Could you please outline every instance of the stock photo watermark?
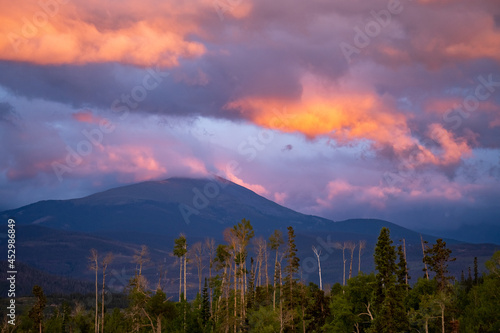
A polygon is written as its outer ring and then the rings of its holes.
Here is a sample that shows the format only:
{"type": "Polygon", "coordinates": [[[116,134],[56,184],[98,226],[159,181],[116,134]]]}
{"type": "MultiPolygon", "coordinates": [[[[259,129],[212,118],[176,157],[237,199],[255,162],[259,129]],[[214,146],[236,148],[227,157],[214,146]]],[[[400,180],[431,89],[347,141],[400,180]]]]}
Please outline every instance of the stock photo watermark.
{"type": "Polygon", "coordinates": [[[7,224],[8,229],[7,232],[8,236],[7,245],[7,276],[8,288],[7,295],[9,299],[7,308],[8,312],[7,314],[8,320],[8,325],[15,325],[16,319],[16,280],[17,276],[16,257],[16,237],[15,220],[11,219],[8,219],[7,224]]]}
{"type": "MultiPolygon", "coordinates": [[[[338,45],[348,63],[352,62],[352,57],[360,54],[362,50],[370,45],[373,39],[379,36],[385,28],[387,28],[392,22],[394,17],[402,13],[404,9],[404,7],[401,0],[389,0],[387,3],[386,8],[378,11],[374,10],[370,11],[370,20],[365,23],[364,26],[360,26],[356,25],[353,29],[355,34],[351,43],[353,44],[343,41],[338,45]]],[[[412,0],[404,0],[408,2],[412,0]]]]}
{"type": "MultiPolygon", "coordinates": [[[[481,102],[484,102],[491,98],[500,88],[500,80],[496,80],[491,72],[489,75],[480,75],[476,78],[478,83],[471,89],[472,92],[465,96],[460,104],[456,104],[442,116],[443,122],[445,129],[458,130],[462,125],[464,119],[468,119],[472,113],[479,109],[481,102]]],[[[382,177],[385,184],[389,186],[400,186],[417,178],[417,174],[415,170],[415,166],[423,162],[424,156],[420,148],[415,147],[406,158],[399,156],[399,170],[392,172],[385,172],[382,177]]],[[[433,147],[439,147],[446,134],[445,131],[440,130],[436,127],[433,127],[430,132],[427,138],[421,140],[422,146],[429,150],[433,147]]]]}
{"type": "MultiPolygon", "coordinates": [[[[112,123],[109,119],[105,118],[99,121],[98,127],[91,130],[84,129],[80,133],[86,138],[81,140],[73,147],[69,145],[66,146],[67,153],[65,157],[65,163],[57,162],[52,163],[53,170],[59,181],[62,182],[64,174],[72,172],[72,169],[78,167],[83,161],[86,156],[92,154],[94,147],[101,147],[105,134],[110,134],[114,132],[116,128],[116,124],[112,123]]],[[[130,92],[121,94],[120,98],[115,99],[110,107],[113,113],[120,115],[119,120],[124,121],[132,110],[137,109],[142,102],[147,98],[149,92],[155,90],[162,83],[164,79],[170,75],[168,72],[161,72],[158,66],[154,69],[148,68],[140,84],[133,87],[130,92]]]]}
{"type": "Polygon", "coordinates": [[[224,13],[230,12],[233,10],[242,3],[243,0],[213,0],[212,4],[221,22],[224,21],[224,13]]]}
{"type": "MultiPolygon", "coordinates": [[[[211,200],[213,200],[220,194],[220,190],[228,185],[223,179],[225,175],[229,174],[237,176],[242,172],[242,165],[241,161],[231,160],[225,166],[225,173],[221,171],[217,174],[217,178],[206,183],[202,189],[195,187],[192,190],[193,194],[192,205],[181,203],[178,207],[181,214],[186,224],[190,224],[190,216],[200,214],[200,210],[202,210],[209,206],[211,200]]],[[[262,129],[254,136],[249,136],[237,146],[238,154],[243,157],[246,163],[250,163],[257,158],[259,152],[263,151],[274,139],[274,130],[270,129],[262,129]]],[[[274,109],[272,111],[274,115],[270,124],[274,129],[279,129],[289,124],[290,120],[290,115],[274,109]]]]}
{"type": "Polygon", "coordinates": [[[8,33],[7,37],[11,45],[15,52],[19,51],[23,44],[27,43],[33,38],[37,37],[41,29],[44,29],[49,22],[50,18],[54,17],[59,13],[61,4],[62,5],[68,4],[69,0],[50,0],[44,1],[42,0],[37,2],[40,9],[36,11],[30,16],[23,16],[20,23],[20,29],[17,31],[8,33]]]}

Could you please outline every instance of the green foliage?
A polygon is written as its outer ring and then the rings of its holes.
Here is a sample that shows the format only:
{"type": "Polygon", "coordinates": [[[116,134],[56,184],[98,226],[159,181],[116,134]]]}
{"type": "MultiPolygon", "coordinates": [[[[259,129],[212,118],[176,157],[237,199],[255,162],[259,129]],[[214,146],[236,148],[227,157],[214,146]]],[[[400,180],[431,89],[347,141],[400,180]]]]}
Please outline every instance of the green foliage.
{"type": "MultiPolygon", "coordinates": [[[[114,294],[112,303],[105,304],[109,310],[105,315],[105,332],[201,332],[356,332],[363,333],[406,332],[428,332],[457,331],[459,326],[461,332],[500,332],[500,251],[496,252],[486,264],[490,272],[483,277],[470,273],[468,280],[464,278],[452,288],[448,286],[447,266],[451,252],[441,240],[426,251],[429,268],[436,273],[434,279],[419,278],[411,289],[406,283],[407,268],[402,247],[393,245],[388,228],[382,228],[375,250],[374,257],[376,272],[367,275],[362,273],[348,280],[346,287],[336,282],[329,292],[322,291],[313,283],[305,284],[297,280],[299,265],[293,227],[288,227],[288,243],[283,255],[285,278],[280,278],[281,265],[277,266],[276,284],[277,300],[273,307],[273,294],[266,291],[270,286],[255,287],[255,268],[252,258],[250,270],[246,270],[245,261],[247,254],[245,249],[254,233],[249,221],[243,220],[238,225],[230,229],[237,241],[228,245],[217,245],[214,262],[217,273],[209,280],[205,279],[203,290],[193,301],[170,302],[163,290],[148,290],[145,278],[140,275],[134,276],[130,281],[125,294],[114,294]],[[210,305],[209,288],[213,289],[213,299],[210,305]],[[236,279],[238,286],[236,293],[233,286],[236,279]]],[[[87,305],[94,295],[70,295],[46,298],[41,288],[36,285],[33,289],[34,297],[27,299],[24,312],[19,305],[15,332],[38,332],[41,324],[44,333],[94,332],[94,305],[87,305]],[[46,310],[46,304],[52,304],[46,310]]],[[[283,242],[280,232],[275,231],[270,238],[269,247],[277,253],[283,242]]],[[[180,237],[176,242],[176,254],[185,256],[185,238],[180,237]]],[[[475,260],[474,272],[479,271],[475,260]]],[[[271,266],[276,259],[271,255],[271,266]]]]}
{"type": "Polygon", "coordinates": [[[180,235],[180,237],[174,240],[174,245],[173,254],[179,258],[184,256],[187,252],[187,241],[185,236],[184,235],[180,235]]]}
{"type": "Polygon", "coordinates": [[[339,333],[350,332],[354,329],[354,324],[357,322],[358,318],[353,312],[353,306],[345,293],[341,293],[331,297],[330,305],[330,311],[332,315],[329,321],[323,328],[326,332],[337,332],[339,333]]]}
{"type": "Polygon", "coordinates": [[[350,332],[354,331],[367,332],[372,325],[373,308],[374,300],[374,290],[377,283],[374,273],[367,275],[361,274],[348,280],[347,286],[343,287],[339,284],[335,284],[332,288],[331,294],[330,305],[329,305],[331,314],[326,320],[327,324],[322,329],[327,332],[350,332]]]}
{"type": "Polygon", "coordinates": [[[36,285],[33,288],[32,292],[33,294],[36,298],[36,302],[29,312],[28,314],[29,318],[31,318],[36,325],[36,328],[42,331],[43,321],[43,312],[46,305],[46,298],[44,294],[43,290],[40,286],[36,285]]]}
{"type": "Polygon", "coordinates": [[[396,251],[390,238],[390,231],[386,228],[382,228],[375,249],[374,259],[377,272],[376,277],[375,301],[374,302],[375,313],[373,326],[375,331],[382,333],[386,332],[391,333],[405,331],[409,330],[409,322],[407,314],[404,307],[405,292],[398,282],[398,275],[402,275],[396,263],[396,251]]]}
{"type": "Polygon", "coordinates": [[[208,326],[210,318],[210,303],[208,291],[207,280],[205,277],[205,280],[204,287],[202,293],[201,310],[201,314],[200,314],[203,326],[206,327],[208,326]]]}
{"type": "Polygon", "coordinates": [[[320,290],[318,286],[311,282],[307,288],[307,292],[305,298],[302,302],[306,303],[305,315],[306,327],[306,332],[319,332],[324,324],[325,324],[326,320],[330,313],[329,308],[329,297],[326,296],[324,291],[320,290]]]}
{"type": "Polygon", "coordinates": [[[114,308],[111,314],[106,315],[105,320],[105,327],[104,331],[107,332],[126,332],[130,331],[129,323],[123,312],[118,308],[114,308]]]}
{"type": "Polygon", "coordinates": [[[279,332],[280,328],[279,313],[273,310],[271,305],[267,306],[261,306],[258,310],[250,311],[249,314],[249,326],[251,332],[268,333],[272,333],[279,332]]]}
{"type": "Polygon", "coordinates": [[[484,279],[483,283],[473,287],[467,295],[467,304],[463,310],[460,320],[461,324],[461,328],[465,332],[500,332],[500,320],[498,315],[500,312],[500,253],[498,250],[486,264],[486,266],[489,270],[489,274],[484,279]]]}
{"type": "Polygon", "coordinates": [[[425,250],[425,256],[423,260],[435,274],[435,278],[438,283],[438,289],[443,292],[448,286],[448,281],[454,279],[446,274],[448,274],[448,262],[455,260],[457,258],[450,258],[451,250],[446,248],[446,242],[441,239],[437,239],[435,244],[431,247],[425,250]]]}

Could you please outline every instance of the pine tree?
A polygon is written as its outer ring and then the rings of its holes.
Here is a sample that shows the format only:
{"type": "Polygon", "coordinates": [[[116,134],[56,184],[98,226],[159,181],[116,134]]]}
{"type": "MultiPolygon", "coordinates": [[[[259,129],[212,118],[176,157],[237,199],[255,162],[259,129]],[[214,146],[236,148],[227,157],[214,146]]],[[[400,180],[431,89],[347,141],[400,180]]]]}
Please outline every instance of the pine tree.
{"type": "Polygon", "coordinates": [[[285,258],[287,264],[285,268],[286,275],[285,290],[287,290],[287,295],[286,299],[287,303],[287,308],[291,316],[291,326],[292,332],[294,329],[294,301],[293,288],[296,282],[295,276],[298,272],[299,268],[299,259],[297,256],[297,250],[295,242],[295,236],[294,229],[290,226],[286,229],[288,229],[288,241],[286,253],[285,258]]]}
{"type": "Polygon", "coordinates": [[[430,248],[426,249],[425,252],[424,262],[429,265],[429,269],[435,273],[435,278],[438,284],[439,291],[444,291],[448,285],[448,281],[454,278],[447,276],[448,272],[448,262],[456,260],[456,258],[450,258],[451,250],[446,248],[446,243],[441,239],[437,239],[435,244],[430,248]]]}
{"type": "Polygon", "coordinates": [[[403,301],[404,295],[397,282],[398,278],[398,267],[396,263],[396,250],[390,237],[390,233],[389,229],[384,227],[381,231],[375,249],[374,259],[377,272],[376,276],[377,284],[375,298],[376,314],[374,320],[374,328],[377,333],[394,333],[409,330],[409,321],[404,306],[403,301]]]}
{"type": "Polygon", "coordinates": [[[36,302],[30,310],[28,316],[34,321],[38,328],[40,333],[42,333],[43,317],[43,313],[46,303],[46,298],[44,294],[43,290],[40,286],[36,285],[35,285],[32,290],[33,295],[37,298],[36,302]]]}
{"type": "Polygon", "coordinates": [[[205,278],[205,281],[202,293],[201,315],[202,322],[204,326],[205,327],[206,327],[209,321],[210,317],[210,301],[208,291],[207,278],[205,278]]]}
{"type": "Polygon", "coordinates": [[[405,290],[408,290],[408,281],[410,278],[408,274],[408,271],[407,264],[404,251],[402,245],[398,245],[398,250],[397,252],[399,260],[397,266],[398,267],[397,271],[397,275],[398,285],[403,286],[405,290]]]}

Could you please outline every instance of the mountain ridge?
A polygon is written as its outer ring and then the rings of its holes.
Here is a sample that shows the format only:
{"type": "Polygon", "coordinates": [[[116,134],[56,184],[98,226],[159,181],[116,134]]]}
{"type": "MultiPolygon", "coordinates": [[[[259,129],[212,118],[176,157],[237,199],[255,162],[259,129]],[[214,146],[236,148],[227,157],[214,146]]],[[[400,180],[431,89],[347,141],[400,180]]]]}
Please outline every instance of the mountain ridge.
{"type": "MultiPolygon", "coordinates": [[[[280,205],[241,186],[219,178],[214,179],[170,178],[162,181],[151,181],[123,186],[75,199],[42,201],[0,213],[3,218],[15,218],[18,231],[16,235],[20,248],[20,261],[24,255],[29,265],[52,274],[58,274],[76,278],[88,279],[91,275],[86,266],[86,258],[92,246],[101,253],[110,252],[116,253],[119,259],[114,263],[116,271],[126,271],[128,276],[132,276],[135,268],[132,259],[134,251],[144,244],[149,247],[154,265],[144,270],[151,279],[155,279],[159,265],[172,272],[177,272],[176,261],[172,255],[173,241],[181,233],[185,233],[190,245],[209,237],[214,238],[217,243],[224,243],[223,231],[236,224],[244,218],[251,221],[256,237],[268,238],[275,229],[280,229],[286,236],[286,227],[290,225],[295,229],[299,257],[303,260],[302,277],[314,281],[317,277],[311,245],[322,249],[325,262],[321,263],[327,281],[341,281],[342,251],[337,250],[336,243],[366,241],[366,247],[361,255],[363,271],[374,270],[372,254],[381,227],[389,227],[394,244],[405,238],[409,265],[412,271],[422,271],[422,251],[419,233],[387,221],[376,219],[353,219],[337,222],[316,216],[302,214],[280,205]],[[179,208],[183,205],[196,211],[186,223],[179,208]],[[61,253],[61,261],[54,257],[54,253],[61,253]]],[[[500,246],[492,244],[477,245],[464,243],[443,237],[454,252],[461,254],[460,258],[449,266],[454,275],[472,265],[473,257],[477,256],[480,264],[484,263],[500,246]]],[[[169,292],[175,293],[176,274],[172,273],[168,278],[169,292]]],[[[431,244],[439,237],[422,235],[431,244]]]]}

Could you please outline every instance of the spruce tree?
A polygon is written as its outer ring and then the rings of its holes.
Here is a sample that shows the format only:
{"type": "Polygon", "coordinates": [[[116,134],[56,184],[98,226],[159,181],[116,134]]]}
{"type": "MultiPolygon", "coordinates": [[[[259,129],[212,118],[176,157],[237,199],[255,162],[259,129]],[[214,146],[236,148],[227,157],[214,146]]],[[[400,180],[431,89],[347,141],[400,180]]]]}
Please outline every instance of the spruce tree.
{"type": "Polygon", "coordinates": [[[202,293],[201,315],[202,322],[204,327],[207,327],[210,317],[210,301],[208,293],[208,289],[207,278],[205,278],[205,281],[202,293]]]}
{"type": "Polygon", "coordinates": [[[286,278],[285,276],[286,281],[285,284],[287,308],[291,316],[291,324],[292,332],[294,329],[294,304],[293,289],[295,282],[296,284],[295,274],[297,274],[299,269],[299,259],[297,256],[297,250],[295,242],[295,236],[294,229],[290,226],[286,229],[288,229],[288,241],[286,253],[285,258],[287,265],[285,268],[286,278]]]}
{"type": "Polygon", "coordinates": [[[43,290],[40,286],[36,285],[35,285],[32,290],[33,295],[36,297],[36,302],[30,310],[28,314],[29,318],[31,318],[35,323],[40,333],[42,332],[43,318],[43,312],[45,308],[46,304],[46,298],[44,294],[43,290]]]}
{"type": "Polygon", "coordinates": [[[381,333],[395,333],[409,330],[409,321],[404,306],[404,292],[398,283],[398,276],[400,272],[396,263],[396,250],[390,237],[390,233],[389,229],[384,227],[381,231],[375,249],[374,259],[375,261],[375,267],[377,271],[376,278],[377,283],[375,297],[375,301],[376,313],[373,326],[374,332],[381,333]]]}
{"type": "Polygon", "coordinates": [[[435,279],[437,282],[439,291],[444,291],[448,286],[448,281],[454,278],[448,276],[448,262],[456,260],[456,258],[450,258],[451,250],[446,248],[446,242],[441,239],[437,239],[435,244],[432,247],[425,250],[425,254],[424,261],[429,267],[431,271],[435,272],[435,279]]]}

